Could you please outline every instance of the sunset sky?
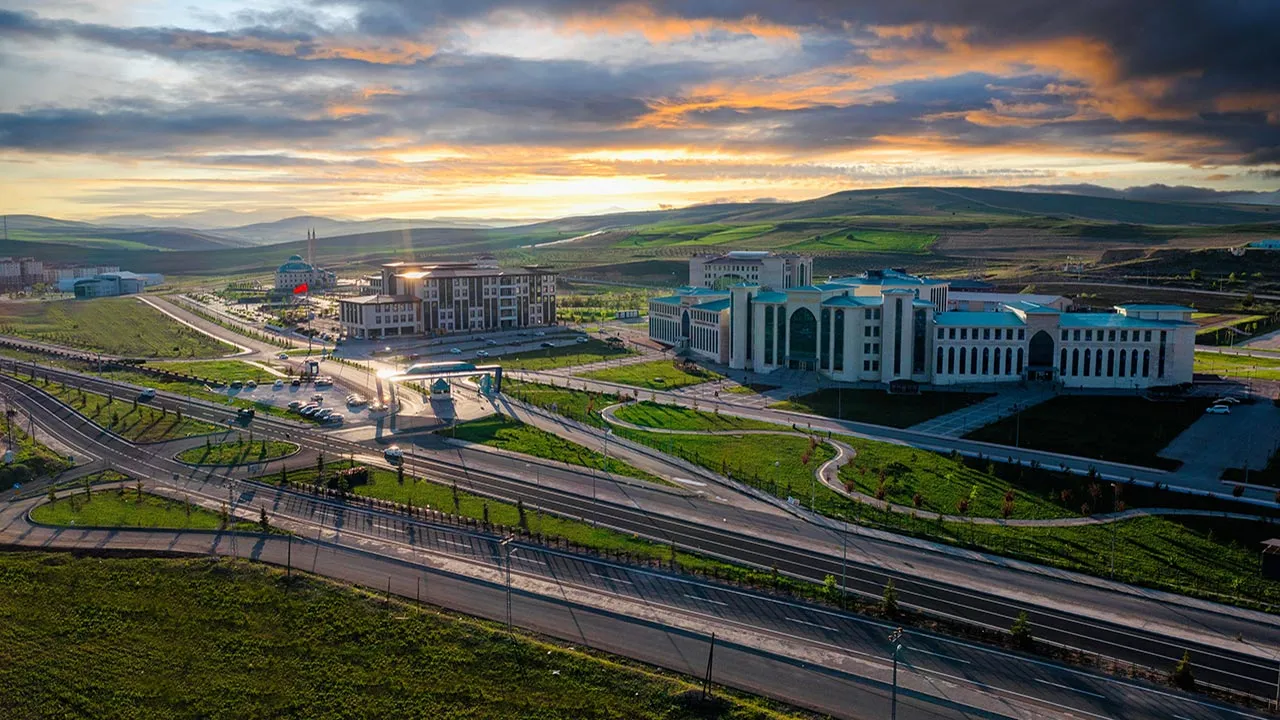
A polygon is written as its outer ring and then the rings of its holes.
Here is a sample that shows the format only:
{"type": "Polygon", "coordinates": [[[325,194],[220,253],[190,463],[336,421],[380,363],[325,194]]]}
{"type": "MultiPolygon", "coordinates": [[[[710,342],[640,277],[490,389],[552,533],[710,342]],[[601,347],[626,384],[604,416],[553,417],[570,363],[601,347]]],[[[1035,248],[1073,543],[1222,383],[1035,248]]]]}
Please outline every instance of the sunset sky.
{"type": "Polygon", "coordinates": [[[538,217],[758,198],[800,199],[851,188],[896,185],[1195,185],[1222,190],[1274,190],[1280,183],[1280,3],[1273,0],[715,0],[639,3],[460,0],[324,0],[290,3],[255,0],[0,0],[0,211],[82,219],[118,213],[174,214],[210,209],[288,208],[345,217],[538,217]]]}

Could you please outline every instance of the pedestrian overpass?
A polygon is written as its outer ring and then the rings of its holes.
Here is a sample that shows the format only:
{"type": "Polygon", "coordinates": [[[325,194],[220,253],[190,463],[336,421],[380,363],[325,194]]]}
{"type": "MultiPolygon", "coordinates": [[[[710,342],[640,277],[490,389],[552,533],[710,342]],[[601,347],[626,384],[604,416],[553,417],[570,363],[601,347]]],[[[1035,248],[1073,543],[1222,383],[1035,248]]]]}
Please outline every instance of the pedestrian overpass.
{"type": "Polygon", "coordinates": [[[471,377],[477,375],[491,375],[493,379],[492,384],[492,392],[501,392],[502,382],[502,367],[498,365],[478,365],[462,361],[423,363],[413,365],[402,371],[382,371],[376,375],[377,404],[386,407],[392,407],[396,400],[396,386],[402,382],[429,381],[442,378],[471,377]],[[388,391],[390,395],[390,403],[387,396],[388,391]]]}

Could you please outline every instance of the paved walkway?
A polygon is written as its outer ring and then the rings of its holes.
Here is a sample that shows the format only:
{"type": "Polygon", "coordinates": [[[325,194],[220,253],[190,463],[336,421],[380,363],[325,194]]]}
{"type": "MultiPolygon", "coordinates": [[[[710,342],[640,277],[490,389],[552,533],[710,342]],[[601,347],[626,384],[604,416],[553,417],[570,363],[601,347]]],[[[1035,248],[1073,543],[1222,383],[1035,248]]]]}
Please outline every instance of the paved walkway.
{"type": "Polygon", "coordinates": [[[962,437],[972,431],[1000,420],[1054,397],[1055,393],[1051,387],[1035,384],[1003,390],[981,402],[931,419],[911,427],[911,430],[949,437],[962,437]]]}

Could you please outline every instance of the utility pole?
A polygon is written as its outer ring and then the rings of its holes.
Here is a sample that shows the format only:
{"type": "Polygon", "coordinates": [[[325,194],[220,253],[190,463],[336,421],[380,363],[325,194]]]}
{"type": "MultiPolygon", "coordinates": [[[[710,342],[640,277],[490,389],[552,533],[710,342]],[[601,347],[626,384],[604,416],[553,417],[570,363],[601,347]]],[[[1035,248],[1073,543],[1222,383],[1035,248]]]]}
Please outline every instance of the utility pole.
{"type": "Polygon", "coordinates": [[[893,663],[892,680],[891,711],[890,720],[896,720],[897,677],[898,673],[899,653],[902,647],[901,639],[904,635],[904,630],[900,627],[893,631],[888,639],[893,643],[893,663]]]}
{"type": "Polygon", "coordinates": [[[710,693],[710,686],[712,677],[715,645],[715,634],[714,631],[711,635],[707,665],[702,692],[702,700],[705,701],[710,693]]]}
{"type": "Polygon", "coordinates": [[[512,632],[512,605],[511,582],[511,559],[513,551],[510,545],[514,538],[513,536],[508,536],[500,541],[500,545],[504,551],[505,563],[506,599],[506,621],[508,633],[512,632]]]}

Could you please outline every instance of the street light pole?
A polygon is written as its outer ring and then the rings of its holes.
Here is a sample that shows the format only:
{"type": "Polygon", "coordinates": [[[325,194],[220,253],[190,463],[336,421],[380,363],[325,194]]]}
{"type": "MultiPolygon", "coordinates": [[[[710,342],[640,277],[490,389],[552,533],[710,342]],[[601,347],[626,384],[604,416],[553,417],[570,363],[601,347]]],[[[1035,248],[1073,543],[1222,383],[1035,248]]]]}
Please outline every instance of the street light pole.
{"type": "Polygon", "coordinates": [[[506,601],[506,621],[508,633],[512,632],[512,604],[511,581],[511,558],[514,551],[510,546],[515,537],[508,536],[499,542],[504,551],[505,561],[506,601]]]}
{"type": "Polygon", "coordinates": [[[898,673],[899,652],[903,646],[900,641],[904,634],[904,630],[900,627],[892,632],[888,639],[894,644],[893,650],[892,692],[891,693],[891,711],[890,720],[896,720],[897,677],[898,673]]]}

